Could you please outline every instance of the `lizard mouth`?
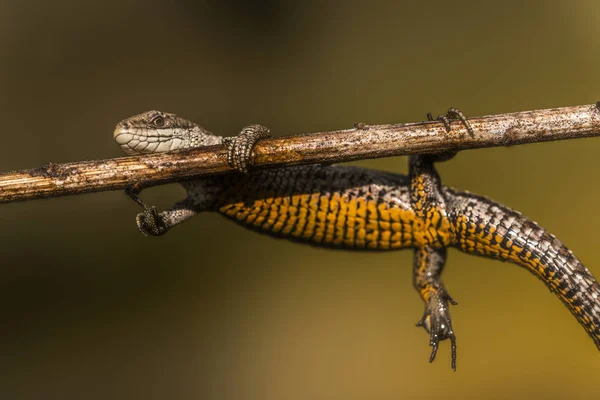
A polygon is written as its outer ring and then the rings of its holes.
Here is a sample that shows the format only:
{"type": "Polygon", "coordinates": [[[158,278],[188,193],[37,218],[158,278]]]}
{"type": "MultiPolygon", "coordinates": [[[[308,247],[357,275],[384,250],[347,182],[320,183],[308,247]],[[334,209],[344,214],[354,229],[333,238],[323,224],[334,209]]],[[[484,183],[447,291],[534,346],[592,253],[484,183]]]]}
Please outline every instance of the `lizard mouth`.
{"type": "Polygon", "coordinates": [[[114,131],[113,136],[114,136],[114,140],[121,146],[129,142],[133,139],[133,133],[129,130],[128,126],[127,128],[121,126],[117,126],[114,131]]]}
{"type": "Polygon", "coordinates": [[[113,133],[114,138],[125,154],[134,155],[138,154],[161,153],[176,150],[182,147],[183,139],[174,135],[167,131],[163,132],[150,129],[134,128],[128,127],[118,124],[113,133]]]}
{"type": "Polygon", "coordinates": [[[129,126],[122,124],[118,124],[113,133],[114,139],[124,152],[129,155],[144,154],[158,152],[170,151],[173,142],[172,137],[161,135],[156,132],[150,131],[146,129],[133,129],[129,126]]]}
{"type": "Polygon", "coordinates": [[[125,126],[118,124],[113,133],[114,139],[116,142],[126,154],[137,154],[141,152],[141,145],[139,150],[135,149],[142,143],[143,145],[143,140],[141,137],[130,130],[129,126],[125,126]]]}
{"type": "Polygon", "coordinates": [[[132,155],[167,152],[202,146],[220,144],[223,140],[189,121],[179,118],[172,114],[151,111],[134,116],[119,122],[114,129],[113,136],[115,141],[125,154],[132,155]]]}

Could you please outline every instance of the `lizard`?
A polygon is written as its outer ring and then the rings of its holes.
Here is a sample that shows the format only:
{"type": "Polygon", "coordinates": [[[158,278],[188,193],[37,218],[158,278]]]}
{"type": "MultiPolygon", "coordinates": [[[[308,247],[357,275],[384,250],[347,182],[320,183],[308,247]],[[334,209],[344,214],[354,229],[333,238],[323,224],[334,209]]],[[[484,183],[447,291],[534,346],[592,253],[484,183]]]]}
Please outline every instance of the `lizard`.
{"type": "MultiPolygon", "coordinates": [[[[455,153],[409,155],[409,175],[404,175],[353,166],[320,164],[251,171],[252,149],[257,141],[270,135],[268,128],[260,125],[248,125],[235,137],[223,137],[215,135],[195,123],[170,113],[151,111],[120,121],[114,131],[114,139],[128,155],[172,151],[219,144],[228,146],[228,163],[238,171],[228,174],[181,182],[187,193],[186,198],[164,212],[147,205],[138,196],[140,189],[130,188],[125,192],[144,209],[136,217],[137,228],[145,235],[160,236],[173,227],[202,212],[217,212],[248,228],[274,236],[324,247],[359,250],[386,250],[413,249],[413,285],[424,302],[424,313],[417,326],[423,327],[428,334],[431,350],[429,361],[434,362],[440,341],[449,339],[451,343],[451,368],[456,371],[456,339],[448,306],[457,304],[449,294],[441,280],[441,275],[446,262],[448,248],[455,248],[466,253],[509,262],[525,268],[542,281],[565,305],[600,349],[600,285],[590,272],[570,250],[552,234],[520,213],[485,197],[443,185],[434,164],[452,158],[455,153]]],[[[470,135],[475,134],[461,111],[451,108],[447,114],[438,117],[450,132],[449,118],[462,120],[470,135]]]]}

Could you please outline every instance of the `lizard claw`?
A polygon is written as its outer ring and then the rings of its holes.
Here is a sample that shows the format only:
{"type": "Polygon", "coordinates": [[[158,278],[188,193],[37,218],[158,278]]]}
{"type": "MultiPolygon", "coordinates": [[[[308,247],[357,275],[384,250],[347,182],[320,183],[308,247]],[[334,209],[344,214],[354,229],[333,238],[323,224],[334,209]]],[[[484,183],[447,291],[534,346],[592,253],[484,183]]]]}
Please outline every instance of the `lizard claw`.
{"type": "Polygon", "coordinates": [[[427,304],[422,318],[415,326],[422,327],[430,334],[430,343],[432,350],[430,357],[429,362],[433,362],[437,354],[438,347],[440,340],[450,339],[451,343],[451,365],[453,370],[456,371],[456,338],[453,329],[448,304],[454,305],[459,304],[453,299],[447,293],[443,292],[436,296],[433,296],[427,304]]]}
{"type": "Polygon", "coordinates": [[[162,235],[166,233],[168,229],[163,220],[158,210],[155,206],[143,206],[143,212],[138,214],[136,217],[136,223],[139,231],[146,236],[158,236],[162,235]]]}
{"type": "Polygon", "coordinates": [[[248,172],[248,167],[251,162],[253,149],[256,143],[261,139],[270,137],[270,133],[269,129],[261,125],[251,125],[242,129],[239,135],[234,137],[229,137],[223,138],[223,142],[228,148],[228,162],[231,167],[236,169],[241,172],[246,173],[248,172]]]}
{"type": "Polygon", "coordinates": [[[439,115],[434,119],[431,113],[427,113],[428,121],[441,121],[444,125],[448,134],[451,130],[451,128],[449,120],[451,119],[456,120],[460,120],[463,124],[467,130],[470,136],[473,137],[474,133],[473,129],[462,112],[452,106],[445,115],[439,115]]]}
{"type": "Polygon", "coordinates": [[[148,205],[138,197],[138,195],[141,189],[135,186],[133,187],[126,188],[125,193],[138,204],[143,208],[143,212],[138,214],[136,217],[136,223],[139,231],[146,236],[150,235],[153,236],[159,236],[164,234],[167,232],[168,228],[156,207],[148,205]]]}

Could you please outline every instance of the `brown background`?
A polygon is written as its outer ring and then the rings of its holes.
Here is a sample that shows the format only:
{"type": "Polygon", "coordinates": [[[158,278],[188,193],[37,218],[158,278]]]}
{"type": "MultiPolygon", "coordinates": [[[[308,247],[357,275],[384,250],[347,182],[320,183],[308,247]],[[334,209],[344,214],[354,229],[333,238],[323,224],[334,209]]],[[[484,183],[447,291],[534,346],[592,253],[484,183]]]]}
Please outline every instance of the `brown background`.
{"type": "MultiPolygon", "coordinates": [[[[273,239],[247,231],[215,215],[201,215],[159,239],[143,237],[135,228],[134,215],[140,210],[119,191],[0,206],[0,396],[4,399],[54,398],[71,399],[197,398],[210,399],[301,399],[506,398],[589,399],[599,394],[600,355],[586,334],[555,297],[529,273],[514,266],[451,251],[444,281],[460,305],[452,309],[459,347],[458,372],[451,372],[448,343],[443,343],[436,362],[430,366],[427,334],[413,326],[422,314],[422,302],[411,287],[411,252],[361,253],[324,250],[273,239]]],[[[232,135],[248,123],[263,123],[277,135],[350,127],[353,122],[385,123],[423,120],[427,110],[438,114],[455,105],[470,116],[591,103],[600,100],[598,1],[460,2],[300,2],[254,1],[231,7],[219,1],[197,2],[101,1],[95,2],[66,1],[0,1],[0,172],[48,163],[120,156],[111,134],[116,121],[151,108],[178,113],[222,135],[232,135]]],[[[444,183],[492,197],[534,218],[560,238],[600,277],[598,246],[599,139],[591,139],[465,152],[439,167],[444,183]]],[[[144,192],[144,198],[164,208],[184,195],[182,189],[173,185],[144,192]]],[[[395,172],[406,172],[405,157],[358,163],[395,172]]]]}

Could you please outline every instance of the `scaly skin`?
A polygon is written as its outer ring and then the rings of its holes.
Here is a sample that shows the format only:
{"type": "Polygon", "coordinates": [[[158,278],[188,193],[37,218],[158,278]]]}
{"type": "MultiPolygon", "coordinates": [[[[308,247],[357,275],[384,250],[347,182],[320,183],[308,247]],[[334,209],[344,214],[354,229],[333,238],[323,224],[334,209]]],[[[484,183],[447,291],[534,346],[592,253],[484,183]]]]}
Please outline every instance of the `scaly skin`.
{"type": "MultiPolygon", "coordinates": [[[[600,349],[600,286],[588,270],[558,239],[535,223],[517,212],[483,197],[442,186],[433,162],[448,158],[443,155],[434,156],[420,155],[409,157],[410,172],[407,176],[354,167],[313,165],[225,175],[182,183],[188,196],[170,210],[159,212],[132,195],[145,209],[137,217],[138,228],[146,235],[162,235],[170,228],[203,211],[217,212],[248,228],[275,236],[320,246],[345,249],[376,250],[414,249],[413,282],[425,304],[425,312],[419,324],[429,333],[432,347],[431,362],[435,358],[439,341],[449,338],[452,344],[452,367],[455,368],[456,342],[448,307],[455,303],[441,283],[441,275],[446,259],[447,248],[454,247],[467,253],[510,262],[529,270],[560,298],[600,349]]],[[[118,124],[115,130],[115,139],[129,153],[163,151],[222,143],[223,139],[190,122],[170,114],[153,111],[135,116],[118,124]],[[141,145],[147,135],[160,139],[161,145],[141,145]]],[[[251,159],[251,147],[257,139],[266,135],[266,128],[251,126],[237,138],[226,139],[226,143],[241,143],[243,147],[230,146],[230,161],[243,171],[251,159]]]]}

